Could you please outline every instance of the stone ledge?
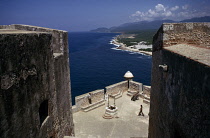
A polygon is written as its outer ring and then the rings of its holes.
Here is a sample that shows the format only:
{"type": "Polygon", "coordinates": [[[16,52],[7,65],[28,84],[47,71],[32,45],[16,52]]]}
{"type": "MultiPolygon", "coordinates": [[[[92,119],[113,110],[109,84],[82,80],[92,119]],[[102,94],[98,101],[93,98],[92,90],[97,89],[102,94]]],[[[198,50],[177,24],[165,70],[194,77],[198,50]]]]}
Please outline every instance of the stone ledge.
{"type": "Polygon", "coordinates": [[[150,104],[150,100],[144,99],[143,98],[143,103],[150,104]]]}
{"type": "Polygon", "coordinates": [[[132,96],[138,92],[136,91],[132,91],[128,90],[127,94],[128,96],[132,96]]]}
{"type": "Polygon", "coordinates": [[[117,93],[109,96],[112,98],[118,99],[118,98],[122,97],[122,92],[119,92],[117,93]]]}
{"type": "Polygon", "coordinates": [[[94,109],[99,107],[105,104],[104,99],[101,100],[95,103],[91,104],[87,106],[81,107],[81,109],[85,112],[87,112],[94,109]]]}

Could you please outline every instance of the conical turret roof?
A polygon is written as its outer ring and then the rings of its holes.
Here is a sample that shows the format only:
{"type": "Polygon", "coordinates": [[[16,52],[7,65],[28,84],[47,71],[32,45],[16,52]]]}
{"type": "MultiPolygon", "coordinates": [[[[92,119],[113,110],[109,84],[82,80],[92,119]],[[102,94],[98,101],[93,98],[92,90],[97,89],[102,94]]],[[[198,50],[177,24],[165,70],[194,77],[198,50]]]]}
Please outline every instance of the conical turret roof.
{"type": "Polygon", "coordinates": [[[133,78],[134,77],[132,73],[129,71],[127,71],[124,76],[124,78],[129,79],[133,78]]]}

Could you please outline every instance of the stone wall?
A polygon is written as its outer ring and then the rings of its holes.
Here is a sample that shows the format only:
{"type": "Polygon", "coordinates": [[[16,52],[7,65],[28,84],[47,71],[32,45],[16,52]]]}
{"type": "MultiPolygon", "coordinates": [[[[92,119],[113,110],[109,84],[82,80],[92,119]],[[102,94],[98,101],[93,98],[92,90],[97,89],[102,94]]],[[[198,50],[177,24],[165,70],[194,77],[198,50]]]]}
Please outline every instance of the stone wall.
{"type": "Polygon", "coordinates": [[[143,85],[143,93],[147,95],[148,96],[150,96],[151,90],[151,86],[143,85]]]}
{"type": "Polygon", "coordinates": [[[25,30],[30,31],[43,32],[47,32],[52,34],[52,38],[51,42],[52,42],[51,44],[53,48],[53,53],[64,53],[65,51],[64,47],[68,48],[68,45],[65,44],[68,44],[68,41],[66,41],[66,36],[64,35],[68,35],[66,31],[64,31],[53,29],[40,27],[36,26],[24,25],[17,24],[13,24],[11,25],[0,25],[0,29],[10,29],[25,30]]]}
{"type": "Polygon", "coordinates": [[[160,49],[164,46],[165,47],[178,44],[189,44],[197,46],[203,46],[209,48],[210,48],[210,23],[164,23],[161,27],[158,32],[154,37],[153,42],[153,51],[155,51],[160,49]]]}
{"type": "Polygon", "coordinates": [[[152,78],[151,85],[152,85],[150,101],[149,135],[150,138],[163,137],[200,137],[204,138],[210,137],[210,91],[210,67],[204,64],[195,61],[182,55],[177,54],[173,52],[169,51],[163,48],[170,45],[180,43],[186,43],[190,44],[192,42],[198,46],[202,46],[206,49],[209,45],[209,42],[207,38],[209,34],[209,23],[192,23],[188,24],[184,23],[182,24],[164,24],[160,29],[153,39],[153,43],[152,74],[152,78]],[[158,65],[162,65],[165,64],[169,67],[167,71],[165,71],[158,65]],[[200,38],[198,34],[203,36],[200,38]],[[205,43],[205,46],[201,45],[205,43]]]}
{"type": "Polygon", "coordinates": [[[69,70],[68,39],[67,32],[56,30],[32,26],[22,25],[11,25],[9,26],[0,26],[0,27],[1,63],[0,69],[1,79],[0,104],[1,104],[0,120],[1,124],[0,137],[62,137],[65,135],[74,135],[73,122],[71,104],[70,81],[69,70]],[[47,101],[46,112],[47,116],[43,122],[41,122],[40,115],[41,114],[40,109],[43,102],[47,101]]]}
{"type": "Polygon", "coordinates": [[[129,87],[130,91],[134,91],[139,92],[143,91],[143,84],[138,82],[133,81],[129,81],[129,87]]]}
{"type": "Polygon", "coordinates": [[[101,90],[96,90],[88,93],[82,94],[84,95],[76,96],[75,99],[75,107],[74,112],[80,111],[82,107],[84,107],[90,105],[89,100],[88,102],[88,97],[89,93],[91,93],[91,97],[92,103],[93,104],[102,100],[104,100],[104,89],[99,89],[101,90]]]}
{"type": "Polygon", "coordinates": [[[128,90],[128,82],[127,81],[123,81],[118,83],[105,87],[105,90],[107,94],[112,95],[125,92],[128,90]]]}

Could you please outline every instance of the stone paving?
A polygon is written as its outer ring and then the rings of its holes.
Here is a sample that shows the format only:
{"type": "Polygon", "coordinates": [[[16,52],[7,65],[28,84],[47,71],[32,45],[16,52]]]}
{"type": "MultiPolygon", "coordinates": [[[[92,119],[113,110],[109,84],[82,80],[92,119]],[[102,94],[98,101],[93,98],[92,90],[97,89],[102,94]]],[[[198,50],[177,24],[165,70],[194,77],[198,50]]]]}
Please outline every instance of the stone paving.
{"type": "MultiPolygon", "coordinates": [[[[117,118],[109,119],[105,119],[101,116],[103,116],[105,112],[105,108],[107,105],[107,100],[105,105],[91,111],[87,112],[80,111],[73,114],[73,118],[75,127],[75,136],[81,138],[131,138],[129,137],[141,138],[148,137],[148,131],[149,115],[148,117],[149,109],[149,105],[144,103],[143,104],[143,99],[139,98],[141,99],[134,101],[129,100],[132,99],[124,93],[122,97],[116,100],[116,106],[118,107],[118,111],[117,118]],[[146,116],[138,116],[139,111],[141,103],[143,106],[143,111],[145,115],[146,116]]],[[[113,99],[110,99],[110,104],[113,104],[113,99]]]]}

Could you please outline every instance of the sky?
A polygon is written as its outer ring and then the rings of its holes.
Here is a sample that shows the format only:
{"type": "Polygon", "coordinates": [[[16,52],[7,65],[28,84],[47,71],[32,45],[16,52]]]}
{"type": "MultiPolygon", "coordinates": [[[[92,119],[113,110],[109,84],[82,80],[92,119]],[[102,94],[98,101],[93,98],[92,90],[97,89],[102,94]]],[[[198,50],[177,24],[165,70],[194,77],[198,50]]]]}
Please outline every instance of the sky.
{"type": "Polygon", "coordinates": [[[142,21],[149,21],[166,19],[170,19],[178,21],[195,17],[210,16],[210,0],[0,0],[0,25],[19,24],[23,24],[32,25],[51,28],[56,29],[64,30],[72,32],[79,31],[87,31],[101,27],[105,27],[109,28],[114,26],[118,26],[125,23],[135,22],[142,21]]]}

